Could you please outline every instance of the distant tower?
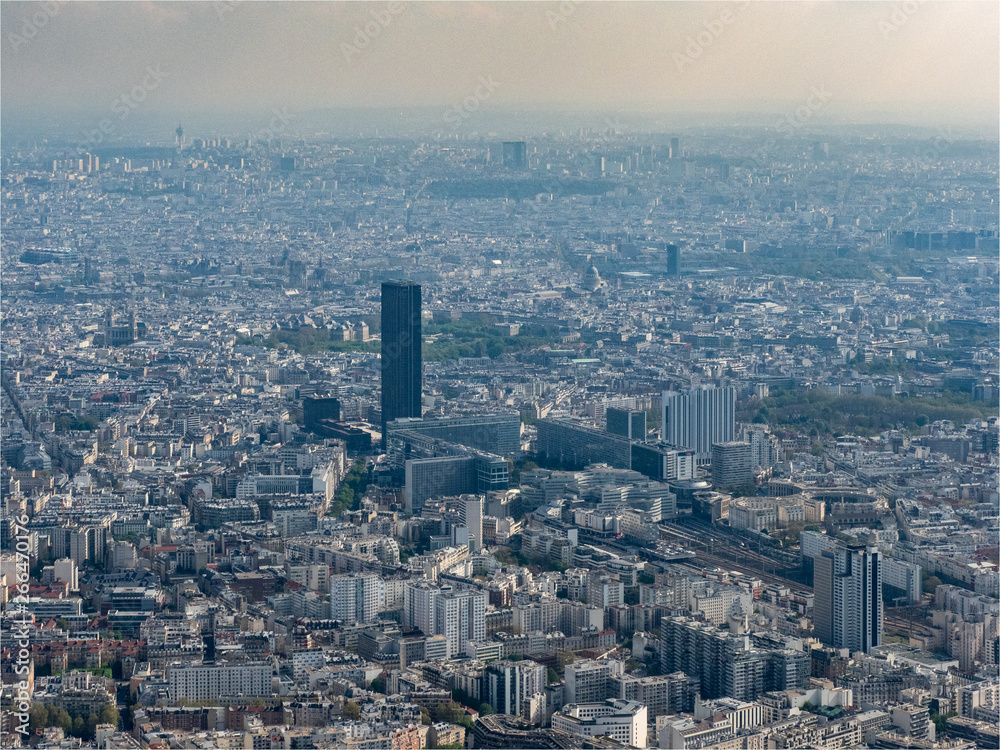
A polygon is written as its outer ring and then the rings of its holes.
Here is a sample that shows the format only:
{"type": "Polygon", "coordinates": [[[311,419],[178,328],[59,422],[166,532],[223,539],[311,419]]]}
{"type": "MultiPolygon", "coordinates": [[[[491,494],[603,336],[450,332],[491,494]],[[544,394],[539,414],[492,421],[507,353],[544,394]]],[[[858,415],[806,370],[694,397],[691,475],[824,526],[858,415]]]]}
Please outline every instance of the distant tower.
{"type": "Polygon", "coordinates": [[[183,146],[184,141],[183,137],[184,133],[182,126],[179,124],[175,131],[176,135],[176,139],[175,144],[179,147],[183,146]]]}
{"type": "Polygon", "coordinates": [[[676,276],[680,275],[680,251],[677,245],[672,244],[668,244],[666,249],[667,251],[667,274],[670,276],[676,276]]]}
{"type": "Polygon", "coordinates": [[[670,139],[669,158],[674,159],[680,157],[679,138],[677,137],[673,137],[670,139]]]}
{"type": "Polygon", "coordinates": [[[502,142],[502,156],[503,166],[509,169],[524,170],[528,169],[527,144],[523,141],[502,142]]]}
{"type": "Polygon", "coordinates": [[[381,286],[381,426],[385,445],[387,423],[401,417],[420,418],[422,414],[422,370],[421,285],[408,281],[387,281],[381,286]]]}

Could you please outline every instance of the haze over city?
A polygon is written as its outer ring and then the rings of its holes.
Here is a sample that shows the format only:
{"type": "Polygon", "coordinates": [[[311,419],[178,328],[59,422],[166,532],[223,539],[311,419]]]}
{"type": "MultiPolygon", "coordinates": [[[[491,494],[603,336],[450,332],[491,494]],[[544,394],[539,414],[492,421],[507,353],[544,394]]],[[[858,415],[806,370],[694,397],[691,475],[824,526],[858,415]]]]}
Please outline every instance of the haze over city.
{"type": "MultiPolygon", "coordinates": [[[[996,129],[998,92],[998,4],[990,2],[839,2],[491,3],[487,2],[375,3],[260,3],[221,0],[211,3],[54,3],[50,20],[38,6],[13,1],[1,4],[5,42],[2,51],[3,112],[16,127],[22,116],[103,113],[145,79],[150,68],[163,76],[132,117],[187,118],[264,112],[283,107],[300,114],[319,109],[445,108],[475,93],[482,77],[496,82],[481,102],[481,111],[570,110],[675,115],[681,113],[782,113],[801,104],[816,89],[830,92],[817,123],[888,122],[996,129]]],[[[489,131],[490,123],[479,121],[465,127],[489,131]]]]}

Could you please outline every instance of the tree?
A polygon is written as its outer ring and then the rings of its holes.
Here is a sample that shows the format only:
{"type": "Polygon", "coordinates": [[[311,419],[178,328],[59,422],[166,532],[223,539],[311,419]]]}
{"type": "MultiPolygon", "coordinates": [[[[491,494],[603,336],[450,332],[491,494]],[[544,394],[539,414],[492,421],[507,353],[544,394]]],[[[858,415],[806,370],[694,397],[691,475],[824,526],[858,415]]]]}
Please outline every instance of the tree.
{"type": "Polygon", "coordinates": [[[360,706],[356,703],[352,701],[347,701],[344,705],[342,711],[344,718],[353,721],[357,721],[360,717],[361,713],[360,706]]]}
{"type": "Polygon", "coordinates": [[[118,710],[114,705],[106,704],[103,708],[100,715],[100,723],[107,724],[117,727],[119,726],[120,714],[118,710]]]}
{"type": "Polygon", "coordinates": [[[49,712],[48,708],[45,704],[37,703],[31,706],[29,713],[29,725],[31,729],[43,728],[49,726],[49,712]]]}
{"type": "Polygon", "coordinates": [[[74,736],[81,737],[85,734],[85,721],[82,715],[78,715],[72,722],[72,727],[71,732],[74,736]]]}
{"type": "Polygon", "coordinates": [[[437,717],[438,721],[444,721],[451,724],[457,724],[461,722],[466,715],[464,707],[453,701],[440,705],[437,710],[437,717]]]}
{"type": "Polygon", "coordinates": [[[70,733],[73,728],[73,720],[69,713],[63,708],[59,708],[56,713],[56,717],[52,717],[50,712],[50,725],[56,725],[62,728],[66,733],[70,733]]]}
{"type": "Polygon", "coordinates": [[[547,682],[550,684],[554,683],[559,682],[560,679],[557,671],[550,667],[547,671],[547,682]]]}
{"type": "Polygon", "coordinates": [[[432,724],[432,720],[428,711],[425,707],[421,706],[420,708],[421,718],[421,724],[426,726],[432,724]]]}
{"type": "Polygon", "coordinates": [[[934,594],[938,586],[942,585],[941,579],[936,576],[931,576],[923,581],[923,592],[934,594]]]}
{"type": "Polygon", "coordinates": [[[372,692],[383,693],[383,695],[386,691],[386,686],[384,681],[379,677],[373,679],[369,687],[372,692]]]}
{"type": "Polygon", "coordinates": [[[479,712],[480,716],[486,716],[494,714],[494,708],[488,703],[484,702],[479,705],[479,712]]]}
{"type": "Polygon", "coordinates": [[[568,665],[573,663],[576,657],[572,651],[560,650],[557,657],[560,669],[564,669],[568,665]]]}

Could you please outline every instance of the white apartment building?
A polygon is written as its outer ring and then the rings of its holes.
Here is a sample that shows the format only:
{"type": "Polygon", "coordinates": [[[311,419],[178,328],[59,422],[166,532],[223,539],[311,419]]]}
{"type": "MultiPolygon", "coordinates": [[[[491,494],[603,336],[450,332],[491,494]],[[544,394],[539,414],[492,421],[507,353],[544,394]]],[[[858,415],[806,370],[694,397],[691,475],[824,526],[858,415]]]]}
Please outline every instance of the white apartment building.
{"type": "Polygon", "coordinates": [[[608,678],[612,673],[612,662],[605,660],[579,660],[565,667],[565,687],[564,696],[567,703],[593,703],[604,700],[607,696],[607,686],[608,678]]]}
{"type": "Polygon", "coordinates": [[[212,665],[197,663],[175,663],[168,666],[168,681],[171,700],[175,702],[182,699],[193,701],[241,696],[246,698],[269,697],[272,693],[272,667],[268,664],[212,665]]]}
{"type": "Polygon", "coordinates": [[[647,707],[641,703],[616,699],[608,699],[602,702],[568,704],[552,716],[552,728],[568,732],[578,737],[585,738],[600,736],[607,736],[623,744],[638,748],[647,748],[647,707]]]}
{"type": "Polygon", "coordinates": [[[374,621],[378,613],[385,605],[385,586],[383,581],[378,575],[357,573],[332,576],[330,580],[331,606],[331,619],[365,623],[374,621]]]}
{"type": "Polygon", "coordinates": [[[487,600],[486,593],[472,590],[455,591],[442,591],[434,599],[435,615],[435,634],[446,636],[448,643],[448,658],[465,653],[468,642],[485,640],[485,612],[487,600]]]}

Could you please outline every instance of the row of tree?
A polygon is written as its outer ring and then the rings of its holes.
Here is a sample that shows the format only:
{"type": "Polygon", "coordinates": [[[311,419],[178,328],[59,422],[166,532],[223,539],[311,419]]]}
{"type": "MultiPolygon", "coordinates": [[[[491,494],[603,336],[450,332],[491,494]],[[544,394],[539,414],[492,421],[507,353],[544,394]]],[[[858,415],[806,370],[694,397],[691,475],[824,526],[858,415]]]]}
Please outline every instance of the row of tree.
{"type": "Polygon", "coordinates": [[[29,725],[32,730],[40,728],[53,727],[61,727],[66,734],[89,741],[94,738],[97,724],[110,724],[116,728],[119,726],[120,715],[118,709],[113,704],[106,704],[99,713],[89,713],[85,716],[81,713],[72,714],[64,708],[59,707],[53,704],[36,703],[29,711],[29,725]]]}

